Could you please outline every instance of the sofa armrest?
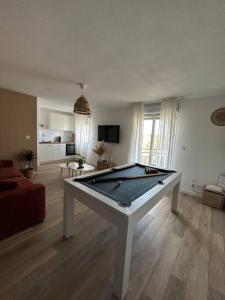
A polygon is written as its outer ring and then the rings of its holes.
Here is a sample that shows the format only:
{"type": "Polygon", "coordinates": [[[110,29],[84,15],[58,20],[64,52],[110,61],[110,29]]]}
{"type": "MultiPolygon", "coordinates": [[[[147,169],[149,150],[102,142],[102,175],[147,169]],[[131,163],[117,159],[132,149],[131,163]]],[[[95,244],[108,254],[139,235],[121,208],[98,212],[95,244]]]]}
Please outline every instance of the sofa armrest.
{"type": "Polygon", "coordinates": [[[41,222],[45,217],[45,186],[39,183],[35,184],[25,187],[19,187],[12,190],[6,191],[0,193],[0,215],[2,218],[1,213],[5,213],[10,211],[13,214],[17,214],[18,210],[23,211],[29,213],[31,219],[36,218],[35,215],[37,215],[41,222]],[[17,210],[14,209],[17,207],[17,210]]]}
{"type": "Polygon", "coordinates": [[[20,231],[41,222],[45,219],[45,186],[41,184],[35,184],[24,187],[19,187],[9,191],[0,192],[0,240],[20,231]]]}
{"type": "Polygon", "coordinates": [[[13,167],[13,161],[11,160],[0,160],[0,168],[11,167],[13,167]]]}

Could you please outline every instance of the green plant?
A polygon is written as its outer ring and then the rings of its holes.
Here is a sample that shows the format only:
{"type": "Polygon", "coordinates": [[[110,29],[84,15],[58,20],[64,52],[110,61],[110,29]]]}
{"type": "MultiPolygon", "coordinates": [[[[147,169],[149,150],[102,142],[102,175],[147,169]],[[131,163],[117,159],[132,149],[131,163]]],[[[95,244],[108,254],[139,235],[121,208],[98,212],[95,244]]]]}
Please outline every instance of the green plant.
{"type": "Polygon", "coordinates": [[[75,162],[78,163],[82,163],[80,164],[85,163],[86,159],[86,158],[80,155],[77,155],[76,157],[72,159],[67,162],[67,167],[69,164],[70,163],[75,162]]]}
{"type": "Polygon", "coordinates": [[[86,160],[85,157],[81,157],[79,158],[78,158],[76,162],[81,163],[85,163],[86,160]]]}
{"type": "Polygon", "coordinates": [[[32,168],[31,165],[34,159],[36,159],[36,154],[32,151],[34,150],[28,149],[26,150],[24,150],[21,154],[21,160],[26,161],[27,165],[28,165],[28,169],[31,169],[32,168]]]}

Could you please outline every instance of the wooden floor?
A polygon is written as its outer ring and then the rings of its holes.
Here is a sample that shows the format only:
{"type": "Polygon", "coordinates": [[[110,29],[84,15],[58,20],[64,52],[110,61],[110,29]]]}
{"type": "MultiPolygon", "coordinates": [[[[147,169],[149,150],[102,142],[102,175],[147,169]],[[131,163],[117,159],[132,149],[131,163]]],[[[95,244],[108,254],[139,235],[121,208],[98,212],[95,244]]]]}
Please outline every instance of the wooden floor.
{"type": "MultiPolygon", "coordinates": [[[[55,300],[73,299],[104,300],[113,299],[111,281],[113,274],[113,264],[115,241],[115,228],[105,220],[79,203],[76,203],[76,208],[75,236],[65,241],[62,236],[62,215],[63,177],[59,177],[59,170],[54,166],[47,165],[41,168],[40,172],[33,180],[45,183],[47,188],[47,217],[45,222],[0,242],[0,299],[55,300]]],[[[134,239],[129,290],[125,300],[154,300],[158,299],[167,300],[181,299],[194,300],[210,299],[215,300],[225,300],[225,216],[224,212],[208,208],[200,204],[199,200],[182,195],[180,201],[180,213],[176,215],[170,212],[170,198],[165,198],[136,226],[134,239]]]]}

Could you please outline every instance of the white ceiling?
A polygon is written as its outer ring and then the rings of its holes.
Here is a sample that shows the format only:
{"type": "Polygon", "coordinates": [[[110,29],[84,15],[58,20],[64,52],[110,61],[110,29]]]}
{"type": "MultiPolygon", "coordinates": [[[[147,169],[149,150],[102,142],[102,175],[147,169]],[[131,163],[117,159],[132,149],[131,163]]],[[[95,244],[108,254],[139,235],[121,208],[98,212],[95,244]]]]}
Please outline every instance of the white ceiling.
{"type": "Polygon", "coordinates": [[[0,86],[45,98],[55,99],[58,103],[72,106],[75,97],[79,96],[80,92],[74,82],[85,81],[88,85],[87,95],[92,104],[116,106],[139,101],[152,101],[171,96],[182,96],[191,97],[208,95],[225,94],[225,0],[84,0],[29,0],[0,0],[0,86]]]}

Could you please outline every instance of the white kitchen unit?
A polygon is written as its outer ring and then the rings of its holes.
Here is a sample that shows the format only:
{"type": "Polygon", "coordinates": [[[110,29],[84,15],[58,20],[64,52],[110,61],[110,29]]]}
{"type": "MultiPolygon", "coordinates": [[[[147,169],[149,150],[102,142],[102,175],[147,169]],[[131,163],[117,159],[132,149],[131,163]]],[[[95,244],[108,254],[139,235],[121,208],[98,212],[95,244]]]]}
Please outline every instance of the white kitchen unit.
{"type": "Polygon", "coordinates": [[[46,109],[39,109],[38,120],[38,125],[41,126],[42,126],[47,129],[49,128],[49,111],[46,109]]]}
{"type": "Polygon", "coordinates": [[[53,129],[59,130],[70,131],[74,131],[74,118],[71,116],[58,113],[56,113],[50,112],[50,129],[55,130],[53,129]]]}
{"type": "Polygon", "coordinates": [[[67,131],[74,131],[74,119],[73,117],[68,115],[64,115],[64,130],[67,131]]]}
{"type": "Polygon", "coordinates": [[[69,156],[66,156],[66,144],[47,144],[43,143],[39,144],[38,145],[38,159],[39,163],[51,162],[52,161],[62,160],[67,158],[68,160],[69,156]]]}
{"type": "Polygon", "coordinates": [[[63,159],[68,158],[66,155],[66,144],[55,144],[54,147],[54,160],[59,160],[63,159]]]}
{"type": "Polygon", "coordinates": [[[54,153],[55,151],[54,146],[56,145],[52,144],[38,144],[38,159],[40,163],[43,162],[54,160],[54,153]]]}
{"type": "Polygon", "coordinates": [[[64,116],[63,114],[55,113],[50,112],[50,129],[52,130],[56,129],[57,130],[64,130],[64,116]]]}

